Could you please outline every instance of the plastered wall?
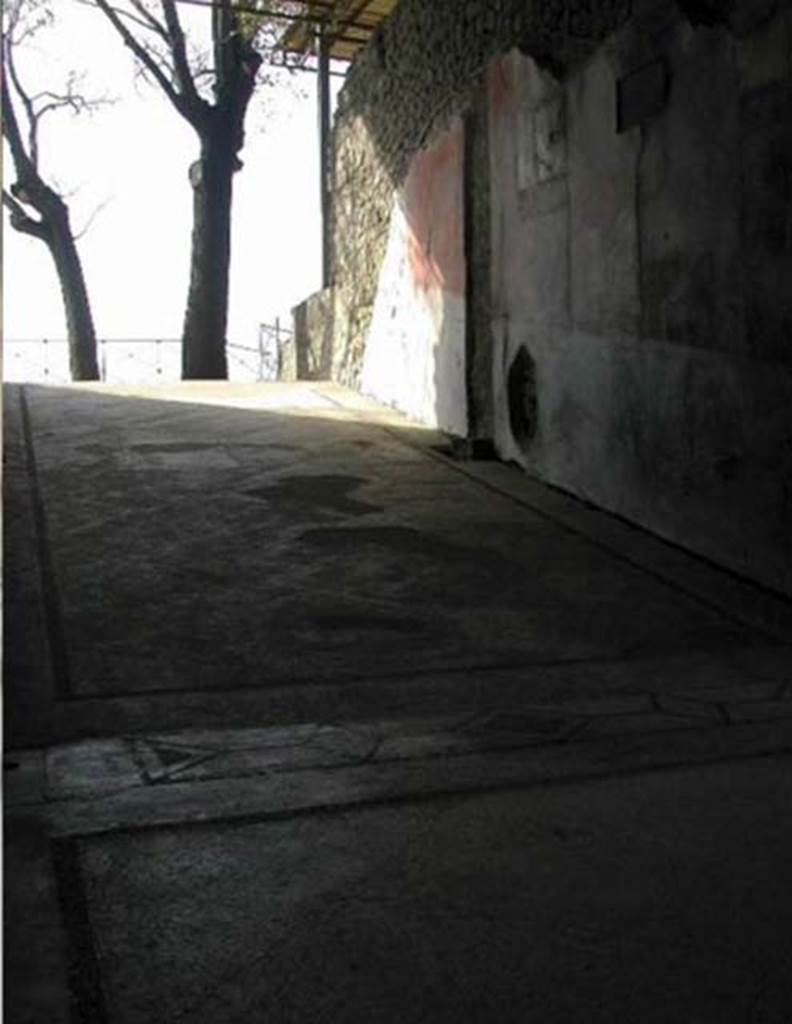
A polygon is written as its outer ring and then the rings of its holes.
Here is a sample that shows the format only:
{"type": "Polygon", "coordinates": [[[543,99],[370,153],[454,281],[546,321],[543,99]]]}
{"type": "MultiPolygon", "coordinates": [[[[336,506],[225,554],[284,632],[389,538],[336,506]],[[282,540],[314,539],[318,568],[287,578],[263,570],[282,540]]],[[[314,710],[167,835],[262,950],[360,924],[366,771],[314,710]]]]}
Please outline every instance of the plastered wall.
{"type": "MultiPolygon", "coordinates": [[[[489,59],[523,39],[533,50],[556,53],[561,60],[579,59],[627,16],[628,0],[600,0],[593,4],[570,0],[401,0],[391,17],[384,22],[351,67],[340,95],[334,129],[333,192],[333,273],[335,297],[333,377],[350,386],[360,386],[366,348],[380,288],[380,273],[399,231],[391,223],[394,211],[404,211],[403,190],[423,152],[441,144],[445,132],[458,133],[453,121],[472,115],[479,129],[468,157],[476,172],[475,201],[472,216],[480,226],[473,237],[468,265],[478,286],[472,307],[469,287],[466,293],[469,315],[466,329],[485,336],[489,329],[486,225],[480,222],[489,215],[486,201],[488,162],[482,148],[486,143],[485,75],[489,59]]],[[[485,382],[489,393],[488,371],[478,359],[479,407],[490,397],[481,395],[485,382]]],[[[436,422],[450,429],[461,419],[445,420],[442,409],[436,422]]],[[[487,347],[483,336],[477,350],[479,354],[487,347]]],[[[367,375],[369,389],[375,383],[370,371],[367,375]]],[[[405,317],[422,311],[404,309],[405,317]]],[[[489,426],[486,413],[478,419],[489,426]]]]}
{"type": "Polygon", "coordinates": [[[463,127],[458,119],[431,144],[414,154],[404,184],[395,191],[385,258],[379,272],[377,291],[363,358],[360,386],[363,392],[402,410],[421,421],[464,436],[467,429],[467,407],[465,389],[465,289],[466,275],[463,228],[463,127]]]}
{"type": "Polygon", "coordinates": [[[492,437],[499,455],[530,472],[779,591],[792,592],[792,21],[786,0],[596,0],[403,0],[349,72],[334,130],[332,345],[328,363],[332,377],[454,433],[492,437]]]}
{"type": "Polygon", "coordinates": [[[693,25],[671,4],[654,4],[642,24],[634,20],[572,74],[559,79],[516,50],[491,64],[488,83],[491,129],[495,441],[499,452],[537,475],[781,591],[792,592],[792,122],[789,12],[785,10],[740,36],[727,26],[693,25]],[[620,105],[638,121],[620,126],[620,105]]]}

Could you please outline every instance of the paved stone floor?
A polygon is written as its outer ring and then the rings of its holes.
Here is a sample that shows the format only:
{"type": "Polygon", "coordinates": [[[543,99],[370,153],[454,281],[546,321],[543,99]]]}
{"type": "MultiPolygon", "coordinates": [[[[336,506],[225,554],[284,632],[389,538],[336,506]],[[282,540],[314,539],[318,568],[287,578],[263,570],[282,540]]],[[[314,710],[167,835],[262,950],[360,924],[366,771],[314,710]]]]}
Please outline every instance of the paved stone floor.
{"type": "Polygon", "coordinates": [[[792,605],[499,463],[455,461],[444,438],[334,385],[182,385],[149,389],[7,387],[4,402],[5,1020],[13,1022],[480,1021],[787,1021],[792,1003],[788,867],[792,834],[792,605]]]}

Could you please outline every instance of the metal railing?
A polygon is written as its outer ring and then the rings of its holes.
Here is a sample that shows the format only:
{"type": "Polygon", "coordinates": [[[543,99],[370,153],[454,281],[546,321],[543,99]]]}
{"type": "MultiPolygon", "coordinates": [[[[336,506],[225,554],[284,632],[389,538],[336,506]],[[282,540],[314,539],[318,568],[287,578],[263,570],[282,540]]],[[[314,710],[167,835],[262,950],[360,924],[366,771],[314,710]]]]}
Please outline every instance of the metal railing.
{"type": "MultiPolygon", "coordinates": [[[[98,341],[98,356],[100,379],[106,383],[137,384],[178,381],[181,377],[181,339],[156,338],[152,339],[102,339],[98,341]]],[[[68,343],[64,338],[52,339],[5,339],[3,345],[3,379],[8,382],[62,384],[70,383],[68,343]]],[[[274,324],[260,323],[256,347],[228,342],[226,350],[230,380],[245,382],[277,380],[282,362],[281,350],[291,341],[291,333],[276,320],[274,324]]]]}

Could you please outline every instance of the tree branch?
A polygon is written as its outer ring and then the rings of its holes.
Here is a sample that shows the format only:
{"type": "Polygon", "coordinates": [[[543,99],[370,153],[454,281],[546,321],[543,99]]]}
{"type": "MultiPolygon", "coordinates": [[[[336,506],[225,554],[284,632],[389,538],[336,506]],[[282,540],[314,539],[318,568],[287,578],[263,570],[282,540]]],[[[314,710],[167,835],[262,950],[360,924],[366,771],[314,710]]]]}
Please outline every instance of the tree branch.
{"type": "MultiPolygon", "coordinates": [[[[34,170],[38,170],[38,125],[33,102],[22,85],[17,73],[13,53],[13,42],[10,32],[3,41],[3,50],[4,62],[17,95],[25,112],[28,126],[28,147],[26,155],[34,170]]],[[[3,77],[3,93],[10,107],[10,99],[6,80],[3,77]]],[[[21,133],[14,113],[14,131],[19,135],[21,145],[21,133]]]]}
{"type": "Polygon", "coordinates": [[[221,6],[214,9],[213,16],[213,41],[215,53],[216,81],[215,89],[217,106],[222,112],[223,119],[229,119],[231,126],[230,139],[236,153],[244,144],[243,124],[246,110],[256,84],[256,77],[263,58],[253,43],[253,37],[248,38],[242,29],[238,13],[231,0],[221,0],[221,6]]]}
{"type": "Polygon", "coordinates": [[[234,63],[234,47],[235,41],[233,37],[235,25],[234,15],[229,0],[216,0],[212,10],[212,33],[214,64],[216,71],[216,80],[215,93],[219,100],[228,85],[229,73],[233,71],[234,63]]]}
{"type": "Polygon", "coordinates": [[[2,203],[10,210],[10,221],[15,230],[38,238],[43,241],[48,241],[48,230],[43,221],[37,220],[29,215],[15,198],[8,191],[2,189],[2,203]]]}
{"type": "Polygon", "coordinates": [[[111,200],[110,198],[106,198],[94,208],[82,228],[76,233],[73,236],[75,242],[79,241],[88,231],[97,217],[107,206],[111,200]]]}
{"type": "Polygon", "coordinates": [[[206,105],[198,93],[187,56],[186,41],[174,0],[161,0],[176,76],[181,92],[190,105],[194,109],[196,118],[204,118],[206,114],[206,105]]]}
{"type": "Polygon", "coordinates": [[[102,106],[114,104],[115,99],[105,96],[90,99],[75,90],[75,85],[79,80],[75,74],[71,73],[67,82],[65,93],[59,93],[49,90],[42,91],[30,98],[33,111],[33,116],[38,123],[45,114],[68,106],[74,114],[89,113],[102,106]],[[40,106],[35,105],[40,101],[45,99],[50,101],[40,106]]]}
{"type": "MultiPolygon", "coordinates": [[[[116,15],[148,31],[155,33],[165,41],[169,42],[165,28],[139,0],[129,0],[133,7],[140,12],[141,16],[137,16],[127,9],[112,4],[108,4],[109,9],[113,11],[116,15]]],[[[93,8],[98,6],[96,0],[74,0],[75,3],[93,8]]]]}
{"type": "MultiPolygon", "coordinates": [[[[157,19],[145,5],[139,0],[128,0],[139,13],[141,18],[139,23],[157,33],[164,41],[168,42],[168,33],[165,25],[157,19]]],[[[133,15],[127,15],[131,18],[133,15]]]]}
{"type": "MultiPolygon", "coordinates": [[[[2,91],[4,99],[3,107],[2,132],[8,141],[17,176],[21,181],[30,180],[38,177],[37,168],[24,146],[16,114],[9,90],[4,65],[2,71],[2,91]]],[[[6,39],[4,48],[6,57],[6,64],[10,47],[6,39]]]]}
{"type": "Polygon", "coordinates": [[[150,73],[179,114],[183,117],[200,133],[200,127],[195,118],[195,113],[185,98],[176,90],[151,54],[129,29],[113,6],[106,0],[93,0],[94,4],[102,11],[121,37],[126,46],[130,49],[145,69],[150,73]]]}

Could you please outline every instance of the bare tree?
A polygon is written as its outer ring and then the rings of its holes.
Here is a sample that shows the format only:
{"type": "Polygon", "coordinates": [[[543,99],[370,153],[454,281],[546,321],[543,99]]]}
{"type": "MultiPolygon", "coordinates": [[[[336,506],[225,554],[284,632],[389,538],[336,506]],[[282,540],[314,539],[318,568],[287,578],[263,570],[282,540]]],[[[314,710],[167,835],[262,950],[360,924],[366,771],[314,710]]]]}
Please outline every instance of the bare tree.
{"type": "MultiPolygon", "coordinates": [[[[271,45],[277,27],[270,17],[257,13],[258,0],[189,0],[197,7],[206,7],[206,16],[211,19],[209,44],[203,50],[185,31],[176,0],[84,0],[101,11],[136,58],[141,74],[160,89],[177,113],[194,129],[199,141],[199,155],[188,174],[193,191],[193,224],[190,277],[183,332],[182,374],[185,379],[223,379],[227,378],[226,341],[230,256],[232,190],[233,175],[242,166],[239,156],[244,144],[244,119],[262,70],[263,54],[271,45]]],[[[270,0],[267,4],[268,11],[289,5],[270,0]]]]}
{"type": "Polygon", "coordinates": [[[8,142],[16,179],[2,194],[3,205],[8,209],[12,228],[43,241],[52,256],[61,288],[66,318],[71,373],[73,380],[99,380],[95,330],[83,272],[66,200],[54,184],[45,181],[40,170],[39,151],[39,130],[44,117],[56,111],[86,112],[107,100],[88,100],[80,93],[80,77],[72,71],[61,91],[28,92],[21,81],[15,62],[15,49],[53,19],[49,6],[39,0],[7,0],[2,53],[3,134],[8,142]]]}

